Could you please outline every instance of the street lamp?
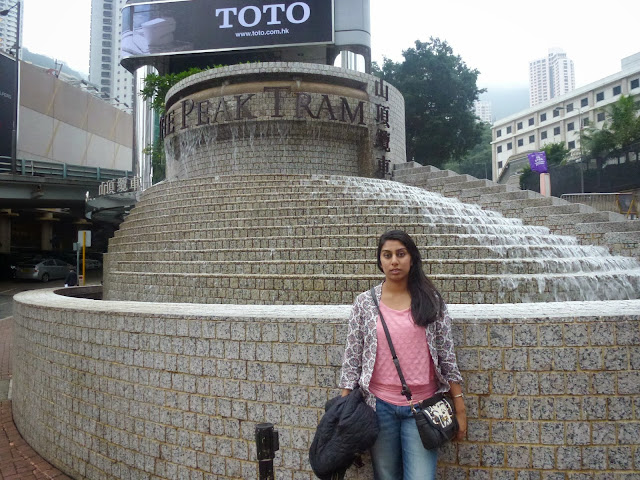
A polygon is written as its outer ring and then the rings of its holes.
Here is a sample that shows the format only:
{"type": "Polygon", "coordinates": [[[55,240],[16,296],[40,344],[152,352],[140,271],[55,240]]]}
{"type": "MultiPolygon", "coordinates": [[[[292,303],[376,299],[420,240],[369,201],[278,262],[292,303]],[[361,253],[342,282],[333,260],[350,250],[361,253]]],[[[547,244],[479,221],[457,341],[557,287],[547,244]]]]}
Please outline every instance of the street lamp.
{"type": "MultiPolygon", "coordinates": [[[[583,133],[582,114],[581,105],[578,108],[578,116],[579,130],[578,134],[580,157],[579,162],[580,179],[581,189],[581,193],[584,193],[584,178],[583,174],[584,162],[583,139],[583,133]]],[[[553,109],[554,111],[565,110],[565,116],[566,118],[566,112],[574,111],[572,107],[570,111],[565,106],[558,106],[553,109]]]]}
{"type": "Polygon", "coordinates": [[[18,114],[20,106],[19,96],[20,88],[20,34],[21,12],[21,3],[19,0],[17,3],[7,9],[0,11],[0,16],[7,16],[12,9],[17,7],[16,14],[16,19],[17,21],[16,28],[15,57],[16,66],[14,91],[13,95],[15,106],[13,113],[12,138],[11,157],[11,174],[15,173],[17,170],[17,156],[18,134],[18,114]]]}

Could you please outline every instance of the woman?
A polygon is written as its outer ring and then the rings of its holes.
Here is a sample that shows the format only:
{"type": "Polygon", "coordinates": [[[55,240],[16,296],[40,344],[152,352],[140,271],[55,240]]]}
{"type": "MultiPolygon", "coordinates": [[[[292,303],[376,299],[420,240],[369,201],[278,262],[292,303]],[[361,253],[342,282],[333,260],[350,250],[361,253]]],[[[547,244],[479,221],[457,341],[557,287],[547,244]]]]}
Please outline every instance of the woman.
{"type": "MultiPolygon", "coordinates": [[[[448,392],[453,399],[460,428],[456,438],[463,439],[466,433],[467,424],[461,384],[462,378],[456,363],[451,332],[451,321],[441,295],[423,272],[421,256],[412,238],[402,230],[392,230],[380,236],[377,251],[377,266],[385,275],[384,282],[374,288],[403,372],[412,393],[412,401],[418,403],[440,392],[448,392]]],[[[369,403],[376,410],[381,431],[371,452],[376,480],[422,480],[435,479],[437,450],[427,450],[423,447],[406,397],[401,394],[401,385],[371,292],[367,291],[357,296],[352,309],[340,382],[343,397],[359,384],[369,403]]]]}

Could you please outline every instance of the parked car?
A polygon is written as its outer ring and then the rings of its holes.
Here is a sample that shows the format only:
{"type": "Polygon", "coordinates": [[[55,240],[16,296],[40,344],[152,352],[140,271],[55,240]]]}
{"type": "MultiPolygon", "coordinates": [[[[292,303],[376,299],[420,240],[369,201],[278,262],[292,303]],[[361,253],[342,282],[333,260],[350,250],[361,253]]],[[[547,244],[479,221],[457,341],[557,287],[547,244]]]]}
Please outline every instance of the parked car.
{"type": "Polygon", "coordinates": [[[102,264],[100,261],[90,258],[86,258],[85,261],[85,269],[88,270],[96,270],[102,268],[102,264]]]}
{"type": "Polygon", "coordinates": [[[36,259],[19,263],[16,267],[15,279],[19,279],[38,280],[44,282],[55,279],[65,278],[72,266],[66,262],[62,260],[51,258],[46,258],[42,259],[36,259]]]}

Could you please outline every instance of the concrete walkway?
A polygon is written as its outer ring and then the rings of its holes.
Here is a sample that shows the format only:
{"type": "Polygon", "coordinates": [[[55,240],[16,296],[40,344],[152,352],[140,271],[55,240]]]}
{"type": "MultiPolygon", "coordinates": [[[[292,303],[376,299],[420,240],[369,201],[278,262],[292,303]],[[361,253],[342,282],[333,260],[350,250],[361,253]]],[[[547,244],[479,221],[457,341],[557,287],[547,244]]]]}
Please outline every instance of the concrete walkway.
{"type": "Polygon", "coordinates": [[[13,320],[10,318],[0,319],[0,480],[70,479],[39,456],[23,439],[19,433],[13,421],[11,407],[11,401],[7,399],[11,374],[11,362],[12,330],[13,320]]]}

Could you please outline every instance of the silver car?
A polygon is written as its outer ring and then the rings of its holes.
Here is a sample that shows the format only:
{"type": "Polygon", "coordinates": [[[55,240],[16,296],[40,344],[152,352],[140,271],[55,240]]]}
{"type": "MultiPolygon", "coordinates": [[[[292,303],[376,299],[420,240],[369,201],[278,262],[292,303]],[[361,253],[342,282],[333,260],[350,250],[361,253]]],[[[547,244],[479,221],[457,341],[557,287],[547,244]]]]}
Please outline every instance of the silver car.
{"type": "Polygon", "coordinates": [[[66,277],[72,266],[62,260],[50,258],[45,258],[45,259],[21,262],[16,268],[15,279],[23,279],[38,280],[44,282],[55,279],[61,279],[66,277]]]}

